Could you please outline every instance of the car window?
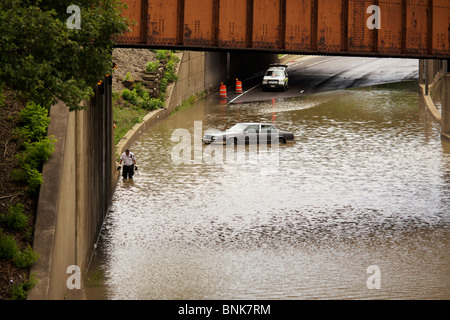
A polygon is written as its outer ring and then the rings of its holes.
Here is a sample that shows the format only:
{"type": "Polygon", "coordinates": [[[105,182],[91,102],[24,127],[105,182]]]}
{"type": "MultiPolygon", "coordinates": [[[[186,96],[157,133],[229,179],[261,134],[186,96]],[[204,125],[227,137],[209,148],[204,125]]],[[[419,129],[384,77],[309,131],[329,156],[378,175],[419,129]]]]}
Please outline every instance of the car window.
{"type": "Polygon", "coordinates": [[[259,133],[259,125],[249,125],[246,130],[247,132],[252,133],[259,133]]]}
{"type": "Polygon", "coordinates": [[[275,131],[273,127],[274,126],[268,125],[261,125],[261,132],[265,132],[269,133],[275,131]]]}
{"type": "Polygon", "coordinates": [[[266,76],[280,77],[283,76],[283,72],[282,71],[274,70],[270,70],[266,72],[266,76]]]}
{"type": "Polygon", "coordinates": [[[237,124],[233,126],[229,129],[228,130],[228,131],[233,132],[243,132],[247,127],[247,125],[240,123],[241,124],[237,124]]]}
{"type": "Polygon", "coordinates": [[[274,71],[273,74],[273,76],[280,77],[284,76],[283,75],[283,72],[281,71],[274,71]]]}

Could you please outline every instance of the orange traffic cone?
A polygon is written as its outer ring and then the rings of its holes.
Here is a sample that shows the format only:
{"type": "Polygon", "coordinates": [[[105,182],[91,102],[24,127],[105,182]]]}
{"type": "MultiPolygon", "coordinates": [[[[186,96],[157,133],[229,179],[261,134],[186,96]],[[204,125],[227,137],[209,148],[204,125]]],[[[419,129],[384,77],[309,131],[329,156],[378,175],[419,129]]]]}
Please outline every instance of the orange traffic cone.
{"type": "Polygon", "coordinates": [[[227,93],[226,86],[222,83],[224,82],[221,82],[220,89],[220,93],[219,98],[222,99],[227,99],[227,93]]]}
{"type": "Polygon", "coordinates": [[[236,94],[240,94],[243,93],[242,86],[242,82],[237,79],[236,80],[236,88],[235,92],[236,94]]]}

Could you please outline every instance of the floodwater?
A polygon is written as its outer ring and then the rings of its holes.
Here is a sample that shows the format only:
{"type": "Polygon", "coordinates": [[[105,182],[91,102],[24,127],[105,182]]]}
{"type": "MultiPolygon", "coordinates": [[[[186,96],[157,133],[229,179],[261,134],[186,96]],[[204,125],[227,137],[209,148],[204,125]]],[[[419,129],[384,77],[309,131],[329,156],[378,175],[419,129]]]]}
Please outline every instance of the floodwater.
{"type": "Polygon", "coordinates": [[[450,209],[450,146],[440,139],[439,128],[419,105],[417,83],[403,83],[352,90],[341,90],[280,101],[222,106],[216,100],[204,99],[149,129],[132,148],[137,157],[139,173],[133,182],[120,181],[96,251],[91,273],[101,273],[102,286],[88,289],[88,299],[450,299],[450,256],[449,251],[450,209]],[[225,130],[237,122],[269,122],[296,135],[295,143],[264,148],[245,147],[232,149],[236,158],[228,156],[224,146],[203,147],[205,154],[192,154],[188,163],[174,163],[173,151],[180,142],[170,140],[176,129],[189,130],[194,146],[194,128],[225,130]]]}

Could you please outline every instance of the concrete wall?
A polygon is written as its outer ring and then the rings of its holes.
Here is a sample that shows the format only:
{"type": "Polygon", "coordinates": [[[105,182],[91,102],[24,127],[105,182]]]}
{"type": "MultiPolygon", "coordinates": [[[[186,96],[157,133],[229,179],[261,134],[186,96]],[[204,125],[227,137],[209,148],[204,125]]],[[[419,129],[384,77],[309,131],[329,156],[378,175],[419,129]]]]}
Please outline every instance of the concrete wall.
{"type": "Polygon", "coordinates": [[[115,167],[114,163],[111,101],[108,95],[111,88],[106,85],[103,93],[98,88],[96,97],[89,102],[88,110],[71,112],[62,102],[51,107],[48,135],[53,135],[57,140],[54,154],[43,166],[43,183],[40,190],[37,212],[33,247],[40,257],[29,273],[37,275],[38,283],[28,296],[28,300],[59,299],[78,297],[82,298],[83,290],[68,290],[66,282],[70,275],[66,273],[69,266],[75,265],[80,268],[82,278],[90,260],[104,218],[113,193],[112,177],[115,167]]]}
{"type": "Polygon", "coordinates": [[[442,106],[441,115],[442,119],[441,126],[441,132],[444,138],[449,139],[450,141],[450,73],[446,73],[442,78],[441,95],[441,100],[442,106]]]}
{"type": "Polygon", "coordinates": [[[428,79],[428,84],[431,85],[435,82],[438,81],[439,75],[450,72],[450,65],[449,60],[440,60],[424,59],[420,59],[419,62],[419,84],[425,84],[428,79]]]}
{"type": "Polygon", "coordinates": [[[181,104],[184,100],[205,90],[205,81],[206,57],[209,55],[204,52],[185,51],[181,55],[181,61],[178,70],[178,80],[174,86],[166,105],[170,110],[181,104]]]}
{"type": "Polygon", "coordinates": [[[441,133],[443,138],[450,139],[450,64],[449,60],[419,60],[419,80],[421,95],[425,104],[433,116],[441,126],[441,133]],[[433,100],[440,100],[441,104],[440,110],[437,109],[433,100]]]}

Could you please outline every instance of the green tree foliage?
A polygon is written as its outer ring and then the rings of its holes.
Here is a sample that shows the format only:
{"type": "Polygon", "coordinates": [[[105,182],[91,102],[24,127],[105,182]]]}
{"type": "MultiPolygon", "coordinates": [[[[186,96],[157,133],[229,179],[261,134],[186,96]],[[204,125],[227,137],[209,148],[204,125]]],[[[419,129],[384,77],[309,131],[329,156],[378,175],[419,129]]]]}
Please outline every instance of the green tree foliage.
{"type": "Polygon", "coordinates": [[[36,195],[42,182],[42,174],[40,173],[43,163],[47,161],[53,153],[55,140],[53,136],[47,137],[47,132],[49,121],[48,110],[33,102],[28,102],[26,106],[19,114],[19,127],[15,129],[15,134],[18,140],[21,151],[16,154],[19,167],[12,170],[12,177],[17,181],[28,185],[28,190],[31,195],[36,195]]]}
{"type": "Polygon", "coordinates": [[[114,44],[114,35],[123,33],[128,29],[129,21],[121,16],[121,11],[124,7],[123,3],[117,0],[78,0],[74,3],[81,9],[81,29],[69,29],[66,24],[67,20],[72,14],[66,11],[70,5],[74,4],[73,0],[9,0],[0,2],[0,84],[5,83],[12,89],[20,92],[24,97],[41,105],[47,107],[58,100],[62,100],[72,109],[80,109],[79,103],[88,98],[93,94],[92,86],[112,71],[112,51],[114,44]]]}
{"type": "Polygon", "coordinates": [[[31,101],[27,103],[26,107],[20,112],[19,119],[19,126],[15,130],[15,134],[21,139],[20,143],[31,142],[38,141],[46,136],[48,127],[50,120],[47,109],[31,101]]]}

